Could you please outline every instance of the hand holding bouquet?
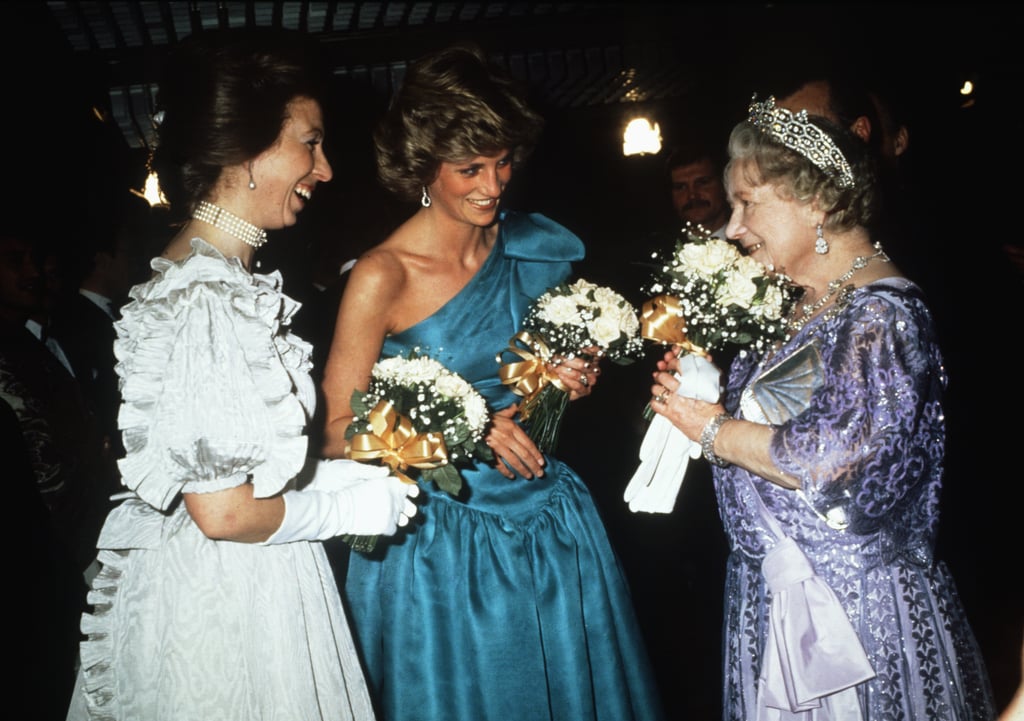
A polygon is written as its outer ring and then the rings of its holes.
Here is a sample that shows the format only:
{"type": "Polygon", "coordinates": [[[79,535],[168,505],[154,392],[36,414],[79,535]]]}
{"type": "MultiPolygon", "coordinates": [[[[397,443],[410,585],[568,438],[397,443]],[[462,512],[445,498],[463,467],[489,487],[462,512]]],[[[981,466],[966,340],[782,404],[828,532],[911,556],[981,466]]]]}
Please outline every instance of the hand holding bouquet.
{"type": "MultiPolygon", "coordinates": [[[[661,257],[661,270],[647,290],[654,297],[644,304],[641,314],[641,333],[644,338],[681,348],[680,366],[689,370],[679,378],[678,395],[718,402],[720,373],[705,356],[728,345],[739,347],[741,354],[750,348],[763,351],[786,335],[785,318],[796,296],[790,279],[774,273],[731,243],[712,237],[702,226],[686,224],[672,254],[661,257]]],[[[623,494],[632,511],[671,513],[689,460],[700,456],[699,444],[692,442],[661,415],[654,416],[640,449],[641,463],[623,494]]],[[[645,416],[653,416],[648,405],[645,416]]]]}
{"type": "Polygon", "coordinates": [[[661,271],[646,290],[652,297],[643,307],[641,318],[641,334],[648,340],[680,346],[684,351],[703,355],[730,345],[762,351],[786,335],[785,318],[794,301],[794,286],[786,276],[774,273],[754,258],[742,254],[735,244],[713,237],[702,226],[686,224],[672,254],[660,257],[661,271]]]}
{"type": "Polygon", "coordinates": [[[510,340],[508,348],[496,357],[503,364],[499,372],[501,380],[524,399],[519,413],[527,428],[528,434],[542,451],[549,452],[557,446],[562,418],[569,400],[569,391],[549,366],[558,364],[562,358],[582,357],[595,361],[605,358],[622,365],[638,359],[643,347],[635,308],[613,290],[581,279],[571,284],[559,284],[536,299],[526,314],[521,331],[510,340]],[[503,354],[518,356],[520,360],[503,362],[503,354]]]}
{"type": "MultiPolygon", "coordinates": [[[[346,432],[350,458],[360,461],[378,460],[389,466],[396,475],[410,483],[416,482],[406,473],[417,472],[421,480],[434,482],[438,488],[456,496],[462,490],[462,479],[455,466],[476,459],[491,461],[494,455],[483,441],[489,415],[484,399],[466,380],[431,358],[414,354],[409,358],[397,357],[381,360],[374,365],[368,390],[353,392],[352,408],[355,415],[346,432]]],[[[348,537],[347,541],[357,550],[372,550],[376,538],[348,537]]]]}

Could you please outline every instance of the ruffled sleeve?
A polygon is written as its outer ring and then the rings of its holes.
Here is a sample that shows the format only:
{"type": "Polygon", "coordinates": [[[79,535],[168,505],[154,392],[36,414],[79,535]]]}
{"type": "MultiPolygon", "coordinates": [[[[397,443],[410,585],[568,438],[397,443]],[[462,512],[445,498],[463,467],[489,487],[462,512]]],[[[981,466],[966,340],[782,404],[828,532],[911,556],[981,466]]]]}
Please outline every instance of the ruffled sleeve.
{"type": "Polygon", "coordinates": [[[308,345],[288,342],[280,324],[296,306],[279,291],[275,277],[250,275],[234,260],[230,262],[202,241],[194,240],[194,254],[180,262],[153,260],[154,279],[133,289],[132,301],[124,307],[115,345],[123,402],[119,419],[127,455],[118,463],[125,484],[150,505],[165,510],[180,492],[210,492],[240,485],[251,479],[256,497],[272,496],[299,472],[306,457],[306,412],[296,396],[295,372],[308,369],[308,345]]]}
{"type": "MultiPolygon", "coordinates": [[[[521,302],[524,298],[527,305],[552,287],[564,281],[570,274],[573,262],[581,260],[585,257],[585,247],[581,239],[563,226],[541,214],[506,211],[501,218],[504,257],[511,260],[513,269],[511,283],[521,302]]],[[[522,313],[513,308],[517,326],[522,320],[522,313]]],[[[513,304],[523,309],[523,302],[513,304]]]]}

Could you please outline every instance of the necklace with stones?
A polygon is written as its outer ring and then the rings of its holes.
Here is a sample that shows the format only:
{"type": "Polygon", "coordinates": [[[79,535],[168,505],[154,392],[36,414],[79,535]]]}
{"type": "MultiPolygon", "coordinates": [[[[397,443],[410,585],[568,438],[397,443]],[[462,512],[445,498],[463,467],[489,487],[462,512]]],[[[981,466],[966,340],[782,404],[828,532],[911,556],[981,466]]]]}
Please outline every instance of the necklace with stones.
{"type": "Polygon", "coordinates": [[[264,245],[267,241],[267,234],[265,230],[253,225],[224,209],[204,200],[199,202],[192,216],[193,218],[207,223],[257,249],[264,245]]]}
{"type": "Polygon", "coordinates": [[[857,256],[854,260],[851,268],[842,275],[828,283],[826,293],[813,303],[807,304],[795,304],[794,311],[800,310],[800,318],[792,317],[788,320],[788,329],[794,333],[802,329],[813,315],[822,308],[842,289],[843,293],[837,301],[837,306],[840,300],[847,296],[852,287],[843,288],[843,284],[850,280],[855,273],[865,267],[874,259],[878,259],[885,264],[891,260],[884,251],[880,243],[874,243],[876,252],[868,256],[857,256]]]}

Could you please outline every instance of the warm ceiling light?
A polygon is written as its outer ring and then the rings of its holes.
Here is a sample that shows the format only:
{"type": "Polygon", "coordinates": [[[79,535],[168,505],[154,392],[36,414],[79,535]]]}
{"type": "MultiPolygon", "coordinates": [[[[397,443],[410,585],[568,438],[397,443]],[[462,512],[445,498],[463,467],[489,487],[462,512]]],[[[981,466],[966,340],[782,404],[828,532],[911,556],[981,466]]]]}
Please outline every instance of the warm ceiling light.
{"type": "Polygon", "coordinates": [[[156,172],[150,171],[147,176],[143,190],[139,191],[134,189],[130,189],[133,194],[143,198],[149,203],[151,207],[160,206],[167,206],[168,202],[160,189],[156,172]]]}
{"type": "Polygon", "coordinates": [[[631,120],[624,131],[623,140],[623,154],[627,156],[639,154],[654,154],[660,152],[662,140],[659,125],[643,117],[631,120]]]}
{"type": "Polygon", "coordinates": [[[974,89],[973,83],[969,79],[963,83],[960,90],[960,94],[965,96],[969,95],[973,93],[974,89]]]}

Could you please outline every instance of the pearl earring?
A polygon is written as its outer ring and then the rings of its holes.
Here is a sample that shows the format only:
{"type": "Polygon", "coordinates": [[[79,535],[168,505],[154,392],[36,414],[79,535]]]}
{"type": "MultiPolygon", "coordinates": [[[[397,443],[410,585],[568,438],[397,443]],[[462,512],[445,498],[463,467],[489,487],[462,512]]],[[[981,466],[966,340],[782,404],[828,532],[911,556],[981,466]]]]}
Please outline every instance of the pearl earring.
{"type": "Polygon", "coordinates": [[[251,162],[248,167],[249,177],[248,188],[251,190],[255,190],[257,186],[253,178],[252,165],[251,162]]]}
{"type": "Polygon", "coordinates": [[[422,190],[421,203],[422,207],[427,208],[431,206],[432,202],[427,189],[426,186],[422,186],[422,190]]]}

